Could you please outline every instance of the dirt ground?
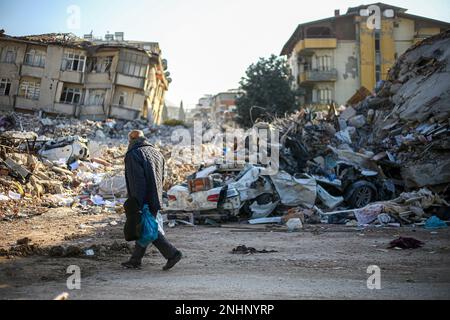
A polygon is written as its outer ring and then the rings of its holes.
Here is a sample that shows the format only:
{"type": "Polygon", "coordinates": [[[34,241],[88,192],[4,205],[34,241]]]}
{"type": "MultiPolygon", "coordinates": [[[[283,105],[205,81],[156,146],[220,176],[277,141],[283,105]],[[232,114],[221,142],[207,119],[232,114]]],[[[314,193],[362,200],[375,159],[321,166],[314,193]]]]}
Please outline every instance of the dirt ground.
{"type": "Polygon", "coordinates": [[[115,242],[117,250],[106,250],[91,257],[50,257],[46,250],[27,257],[8,256],[0,258],[0,299],[51,299],[63,292],[68,292],[71,299],[450,299],[450,233],[449,229],[432,232],[421,229],[406,228],[370,229],[362,230],[352,227],[323,225],[309,226],[303,231],[291,233],[279,228],[269,229],[265,226],[251,226],[240,224],[227,225],[221,228],[179,226],[166,230],[167,236],[184,254],[184,258],[170,273],[160,270],[166,261],[152,248],[145,257],[143,269],[135,271],[124,270],[119,266],[129,255],[122,237],[123,217],[115,214],[80,215],[68,209],[53,209],[43,215],[21,220],[0,222],[0,249],[8,249],[20,239],[27,237],[40,249],[56,245],[72,245],[82,248],[102,244],[107,248],[115,242]],[[386,250],[388,243],[399,236],[411,236],[426,243],[422,248],[411,250],[386,250]],[[69,276],[66,271],[71,264],[81,267],[81,290],[67,290],[66,281],[69,276]],[[371,264],[381,267],[381,290],[368,290],[367,285],[367,269],[371,264]],[[231,250],[240,244],[260,249],[279,251],[273,253],[246,255],[231,254],[231,250]]]}

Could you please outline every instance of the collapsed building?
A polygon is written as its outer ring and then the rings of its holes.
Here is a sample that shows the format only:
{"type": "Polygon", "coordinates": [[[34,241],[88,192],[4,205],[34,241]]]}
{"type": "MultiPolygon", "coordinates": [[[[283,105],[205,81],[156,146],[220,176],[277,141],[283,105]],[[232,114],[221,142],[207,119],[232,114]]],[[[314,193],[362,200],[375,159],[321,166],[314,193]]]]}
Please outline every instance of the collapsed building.
{"type": "Polygon", "coordinates": [[[0,33],[0,109],[27,112],[43,111],[47,114],[71,116],[83,119],[100,120],[110,118],[133,120],[143,117],[158,124],[161,120],[165,93],[168,89],[169,81],[166,76],[167,63],[161,58],[161,51],[157,43],[147,48],[142,48],[135,44],[124,42],[97,42],[79,38],[71,34],[49,34],[15,37],[0,33]]]}
{"type": "Polygon", "coordinates": [[[305,222],[350,223],[349,218],[356,219],[361,226],[376,222],[382,225],[398,226],[408,224],[425,225],[429,218],[435,215],[444,220],[449,220],[450,180],[450,78],[450,31],[446,31],[420,42],[408,50],[399,58],[390,71],[386,81],[380,83],[374,94],[366,90],[361,90],[344,106],[331,105],[327,112],[308,107],[269,124],[259,123],[258,127],[265,126],[278,130],[280,138],[279,172],[275,175],[264,174],[261,166],[249,165],[239,167],[217,164],[202,169],[188,179],[186,183],[173,187],[169,192],[169,209],[184,211],[204,212],[206,216],[212,211],[255,218],[251,223],[280,223],[288,217],[299,218],[305,222]]]}
{"type": "Polygon", "coordinates": [[[402,55],[390,71],[387,80],[378,88],[376,95],[368,97],[352,107],[361,117],[366,119],[367,126],[361,130],[360,145],[369,147],[379,153],[379,158],[388,159],[391,164],[399,169],[406,188],[418,188],[426,186],[433,186],[437,191],[447,188],[450,181],[450,43],[450,29],[440,34],[426,39],[411,48],[402,55]]]}
{"type": "MultiPolygon", "coordinates": [[[[449,92],[450,30],[422,41],[405,52],[392,67],[386,80],[377,87],[375,93],[362,89],[344,106],[331,105],[327,111],[306,108],[269,123],[256,123],[257,128],[273,128],[278,130],[280,141],[269,141],[270,148],[277,146],[280,150],[279,171],[274,175],[268,175],[260,164],[223,163],[224,155],[242,151],[216,140],[216,134],[201,145],[201,152],[195,152],[189,162],[183,161],[185,152],[192,155],[192,145],[181,145],[179,160],[172,151],[179,145],[173,144],[171,130],[161,126],[150,126],[145,120],[123,121],[109,119],[97,122],[77,119],[56,119],[11,113],[0,118],[0,202],[3,211],[15,217],[18,203],[43,203],[47,206],[71,206],[85,212],[100,210],[119,210],[126,195],[123,173],[123,155],[126,150],[126,135],[131,128],[140,128],[150,140],[164,137],[164,143],[153,142],[164,154],[167,160],[164,206],[168,219],[189,218],[189,223],[199,221],[212,224],[211,219],[249,219],[250,223],[287,223],[293,219],[302,223],[327,223],[367,225],[376,222],[382,225],[398,226],[408,224],[425,225],[431,215],[449,221],[449,169],[450,96],[449,92]],[[202,154],[211,155],[206,163],[202,154]],[[104,145],[100,148],[95,143],[95,139],[104,145]]],[[[249,150],[244,142],[245,155],[249,150]]],[[[187,135],[185,130],[177,135],[187,135]]]]}

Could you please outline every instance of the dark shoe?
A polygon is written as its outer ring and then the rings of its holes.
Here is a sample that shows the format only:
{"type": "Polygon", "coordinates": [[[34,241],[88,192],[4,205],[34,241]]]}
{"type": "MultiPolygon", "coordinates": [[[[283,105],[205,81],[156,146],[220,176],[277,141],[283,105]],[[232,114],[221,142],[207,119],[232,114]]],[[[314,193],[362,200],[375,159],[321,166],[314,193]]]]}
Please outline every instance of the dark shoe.
{"type": "Polygon", "coordinates": [[[142,266],[141,263],[135,262],[134,262],[130,260],[130,261],[125,262],[121,264],[122,266],[123,267],[127,269],[131,269],[140,270],[142,266]]]}
{"type": "Polygon", "coordinates": [[[169,259],[166,264],[163,268],[164,271],[167,271],[171,269],[180,261],[182,257],[182,253],[179,251],[178,251],[173,258],[169,259]]]}
{"type": "Polygon", "coordinates": [[[122,263],[122,266],[128,269],[139,269],[141,268],[142,258],[144,257],[146,250],[146,248],[139,246],[136,242],[135,248],[129,261],[128,262],[122,263]]]}

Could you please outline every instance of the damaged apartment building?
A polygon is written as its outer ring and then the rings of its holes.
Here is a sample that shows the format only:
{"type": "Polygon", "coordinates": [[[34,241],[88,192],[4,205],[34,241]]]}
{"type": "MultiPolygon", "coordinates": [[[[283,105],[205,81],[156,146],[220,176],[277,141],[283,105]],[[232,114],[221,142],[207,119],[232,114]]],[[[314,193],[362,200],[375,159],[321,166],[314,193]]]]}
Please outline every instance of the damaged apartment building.
{"type": "Polygon", "coordinates": [[[148,47],[140,46],[144,43],[123,41],[123,32],[116,40],[110,37],[104,41],[86,38],[82,39],[70,34],[50,34],[16,37],[0,34],[0,109],[22,112],[34,112],[39,111],[52,115],[61,115],[83,119],[101,120],[107,118],[130,120],[145,118],[155,123],[160,124],[165,95],[169,84],[166,61],[161,58],[161,52],[157,42],[148,47]]]}
{"type": "Polygon", "coordinates": [[[411,46],[423,39],[440,33],[450,27],[450,23],[435,20],[424,17],[408,14],[406,9],[381,3],[350,8],[343,15],[337,9],[333,17],[307,23],[300,24],[282,50],[281,55],[287,56],[292,74],[294,89],[299,89],[301,104],[326,105],[333,103],[343,105],[362,87],[372,91],[378,82],[387,78],[388,72],[396,60],[411,46]],[[376,14],[380,19],[374,19],[376,14]],[[371,26],[370,21],[376,22],[371,26]]]}

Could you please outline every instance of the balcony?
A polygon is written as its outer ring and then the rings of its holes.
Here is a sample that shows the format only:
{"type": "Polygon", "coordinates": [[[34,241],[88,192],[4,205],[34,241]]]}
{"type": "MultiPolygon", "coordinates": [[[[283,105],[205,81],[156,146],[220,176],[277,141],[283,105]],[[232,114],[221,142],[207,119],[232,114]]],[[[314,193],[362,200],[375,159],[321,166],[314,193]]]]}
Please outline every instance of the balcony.
{"type": "Polygon", "coordinates": [[[82,72],[74,71],[70,71],[66,70],[68,71],[61,71],[60,76],[60,81],[65,82],[81,84],[84,82],[84,73],[82,72]]]}
{"type": "Polygon", "coordinates": [[[23,76],[27,76],[37,78],[42,78],[44,75],[44,69],[43,67],[39,67],[27,65],[24,64],[22,67],[21,71],[21,75],[23,76]]]}
{"type": "Polygon", "coordinates": [[[88,84],[98,85],[102,85],[106,87],[111,87],[112,80],[112,76],[108,73],[96,73],[92,72],[86,74],[85,83],[88,84]]]}
{"type": "Polygon", "coordinates": [[[145,78],[142,78],[126,75],[118,72],[116,80],[116,84],[118,85],[135,88],[138,89],[144,89],[145,82],[145,78]]]}
{"type": "Polygon", "coordinates": [[[113,104],[111,107],[110,116],[114,118],[122,119],[127,120],[133,120],[138,119],[141,113],[141,110],[134,108],[136,107],[130,106],[126,106],[113,104]]]}
{"type": "Polygon", "coordinates": [[[337,47],[337,39],[334,37],[330,37],[326,38],[306,38],[298,42],[295,48],[295,52],[299,53],[305,50],[312,49],[310,50],[317,49],[336,49],[337,47]]]}
{"type": "Polygon", "coordinates": [[[307,71],[300,73],[298,81],[299,84],[307,83],[320,82],[333,82],[337,81],[338,75],[337,71],[336,69],[332,69],[328,71],[323,71],[313,70],[307,71]]]}
{"type": "Polygon", "coordinates": [[[25,98],[26,97],[17,96],[16,101],[16,107],[17,109],[28,110],[39,110],[39,100],[33,100],[25,98]]]}

